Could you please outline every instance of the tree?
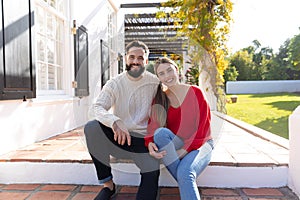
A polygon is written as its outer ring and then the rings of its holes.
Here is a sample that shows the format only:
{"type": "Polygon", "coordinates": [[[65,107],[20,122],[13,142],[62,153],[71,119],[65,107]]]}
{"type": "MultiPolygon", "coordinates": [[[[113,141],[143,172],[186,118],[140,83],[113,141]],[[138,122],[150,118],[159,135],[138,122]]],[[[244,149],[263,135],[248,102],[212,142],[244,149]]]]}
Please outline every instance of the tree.
{"type": "MultiPolygon", "coordinates": [[[[167,17],[168,14],[174,21],[174,27],[176,27],[179,36],[185,36],[189,38],[189,44],[190,48],[189,55],[192,63],[198,63],[201,68],[199,70],[201,74],[202,69],[210,74],[210,82],[213,88],[213,92],[217,98],[219,104],[224,104],[222,99],[224,95],[220,93],[219,87],[223,85],[223,72],[227,67],[227,63],[224,58],[227,54],[227,46],[226,48],[227,35],[229,32],[229,25],[231,21],[232,2],[229,0],[178,0],[176,1],[170,0],[162,4],[162,10],[156,14],[158,18],[167,17]],[[208,59],[213,62],[207,62],[208,59]]],[[[224,112],[224,105],[219,105],[219,111],[224,112]]]]}
{"type": "Polygon", "coordinates": [[[199,67],[198,65],[194,65],[189,69],[188,69],[185,75],[186,76],[186,80],[188,81],[185,81],[189,84],[198,85],[199,83],[199,67]]]}
{"type": "Polygon", "coordinates": [[[295,69],[300,70],[300,34],[294,36],[291,40],[288,47],[289,60],[291,61],[292,65],[295,69]]]}
{"type": "Polygon", "coordinates": [[[278,62],[278,60],[279,59],[275,58],[271,60],[269,64],[265,65],[267,66],[267,71],[264,75],[264,80],[287,80],[289,76],[288,76],[287,72],[287,68],[281,64],[280,63],[282,62],[278,62]]]}
{"type": "Polygon", "coordinates": [[[252,64],[247,67],[250,67],[248,76],[246,80],[264,80],[265,78],[265,76],[263,76],[267,73],[267,69],[271,62],[271,58],[272,60],[274,56],[273,53],[273,49],[268,47],[261,47],[261,45],[259,41],[258,40],[254,40],[253,42],[253,46],[249,46],[245,48],[241,49],[244,51],[247,51],[249,56],[253,57],[252,58],[252,64]]]}
{"type": "Polygon", "coordinates": [[[227,69],[224,72],[224,77],[225,83],[228,81],[236,81],[239,74],[235,66],[231,65],[229,65],[227,69]]]}
{"type": "Polygon", "coordinates": [[[289,76],[287,72],[290,67],[290,63],[288,59],[288,50],[287,48],[290,42],[289,38],[288,40],[285,41],[283,45],[280,46],[279,51],[278,53],[274,55],[270,62],[266,67],[266,71],[264,74],[264,79],[267,80],[284,80],[289,79],[289,76]]]}
{"type": "Polygon", "coordinates": [[[300,34],[295,36],[291,39],[287,39],[284,44],[280,46],[278,53],[274,54],[272,48],[268,47],[261,47],[261,46],[258,40],[254,40],[253,45],[244,48],[237,52],[233,55],[229,57],[230,66],[235,66],[239,74],[237,80],[300,80],[300,34]]]}
{"type": "Polygon", "coordinates": [[[261,47],[261,43],[257,40],[253,40],[252,42],[254,45],[255,46],[255,50],[259,49],[261,47]]]}
{"type": "Polygon", "coordinates": [[[235,67],[238,72],[238,75],[237,80],[251,80],[251,76],[252,70],[254,65],[252,55],[246,50],[239,50],[241,51],[237,51],[234,55],[231,56],[230,61],[230,65],[231,67],[235,67]]]}

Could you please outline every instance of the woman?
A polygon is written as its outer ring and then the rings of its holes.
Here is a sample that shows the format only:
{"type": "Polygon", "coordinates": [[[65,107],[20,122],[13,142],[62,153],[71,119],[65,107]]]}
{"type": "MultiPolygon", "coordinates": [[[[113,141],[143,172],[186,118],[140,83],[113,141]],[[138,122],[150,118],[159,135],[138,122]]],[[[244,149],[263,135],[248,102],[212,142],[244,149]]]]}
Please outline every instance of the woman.
{"type": "Polygon", "coordinates": [[[178,183],[180,192],[181,200],[192,200],[200,199],[200,195],[198,189],[196,181],[198,175],[206,168],[210,161],[213,147],[213,141],[211,136],[210,127],[211,116],[209,107],[201,91],[198,87],[181,83],[179,81],[178,67],[171,59],[164,57],[158,59],[154,66],[154,70],[160,81],[157,93],[153,101],[150,119],[148,125],[148,134],[145,138],[145,145],[148,147],[150,155],[157,159],[162,159],[168,170],[178,183]],[[163,85],[167,88],[163,92],[163,85]]]}

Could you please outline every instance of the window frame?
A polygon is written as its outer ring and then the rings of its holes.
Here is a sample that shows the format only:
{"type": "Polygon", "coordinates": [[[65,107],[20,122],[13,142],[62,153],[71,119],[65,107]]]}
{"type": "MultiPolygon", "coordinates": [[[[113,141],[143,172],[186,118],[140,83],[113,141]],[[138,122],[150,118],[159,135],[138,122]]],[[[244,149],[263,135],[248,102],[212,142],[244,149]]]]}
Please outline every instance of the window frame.
{"type": "MultiPolygon", "coordinates": [[[[56,23],[61,21],[61,28],[60,35],[53,38],[49,38],[47,31],[47,20],[43,20],[46,22],[43,24],[44,34],[42,32],[42,35],[36,27],[35,34],[37,38],[41,36],[45,38],[44,42],[45,44],[44,51],[47,51],[47,43],[49,39],[53,41],[55,50],[53,52],[54,58],[57,53],[57,44],[59,44],[59,52],[64,55],[61,55],[61,63],[57,64],[57,60],[53,63],[48,62],[46,57],[46,63],[45,60],[38,60],[38,55],[36,55],[36,68],[37,73],[36,78],[37,85],[36,89],[37,97],[42,96],[65,95],[67,94],[67,90],[65,81],[66,77],[66,71],[69,71],[66,67],[66,62],[65,50],[68,45],[66,39],[68,35],[65,30],[68,28],[67,18],[60,12],[49,4],[43,0],[35,0],[35,9],[39,9],[43,10],[43,19],[47,19],[49,13],[53,17],[56,23]],[[52,66],[54,67],[55,71],[54,89],[50,89],[48,81],[49,73],[47,72],[45,73],[47,77],[46,78],[47,89],[42,89],[39,87],[41,79],[39,73],[39,64],[45,64],[47,69],[52,66]],[[59,75],[57,74],[58,70],[56,69],[60,69],[61,73],[60,74],[60,79],[58,83],[57,79],[59,75]],[[57,88],[57,84],[61,85],[61,88],[57,88]],[[58,36],[61,40],[56,39],[58,36]],[[41,8],[36,8],[39,6],[41,8]]],[[[37,39],[36,45],[36,49],[39,50],[38,41],[37,39]]],[[[65,1],[63,6],[66,7],[67,5],[67,1],[65,1]]],[[[56,26],[54,26],[53,31],[56,31],[56,26]]],[[[47,57],[46,53],[44,56],[47,57]]],[[[65,8],[61,10],[66,10],[65,8]]],[[[37,51],[36,54],[39,52],[37,51]]]]}

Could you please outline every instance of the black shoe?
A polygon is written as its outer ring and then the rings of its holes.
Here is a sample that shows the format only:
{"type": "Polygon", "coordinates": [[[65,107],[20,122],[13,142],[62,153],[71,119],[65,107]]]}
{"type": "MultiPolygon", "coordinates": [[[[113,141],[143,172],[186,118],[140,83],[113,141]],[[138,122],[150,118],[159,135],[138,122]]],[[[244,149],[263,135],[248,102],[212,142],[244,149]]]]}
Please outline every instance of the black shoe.
{"type": "Polygon", "coordinates": [[[104,187],[98,194],[95,198],[94,200],[110,200],[116,193],[116,187],[114,183],[113,185],[113,190],[111,190],[107,187],[104,187]]]}

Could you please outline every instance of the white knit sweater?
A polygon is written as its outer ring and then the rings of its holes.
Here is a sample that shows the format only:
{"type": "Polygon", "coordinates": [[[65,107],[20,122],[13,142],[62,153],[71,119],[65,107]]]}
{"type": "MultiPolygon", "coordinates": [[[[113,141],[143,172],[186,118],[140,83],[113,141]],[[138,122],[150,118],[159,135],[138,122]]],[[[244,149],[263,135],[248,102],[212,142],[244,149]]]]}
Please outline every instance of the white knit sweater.
{"type": "Polygon", "coordinates": [[[96,119],[106,126],[111,127],[116,120],[122,120],[128,129],[128,131],[132,131],[137,132],[142,134],[146,134],[146,130],[152,101],[156,92],[158,84],[158,80],[156,76],[147,71],[145,71],[142,78],[137,81],[133,81],[129,79],[126,74],[128,72],[124,72],[115,77],[107,82],[98,96],[94,105],[94,110],[96,119]]]}

